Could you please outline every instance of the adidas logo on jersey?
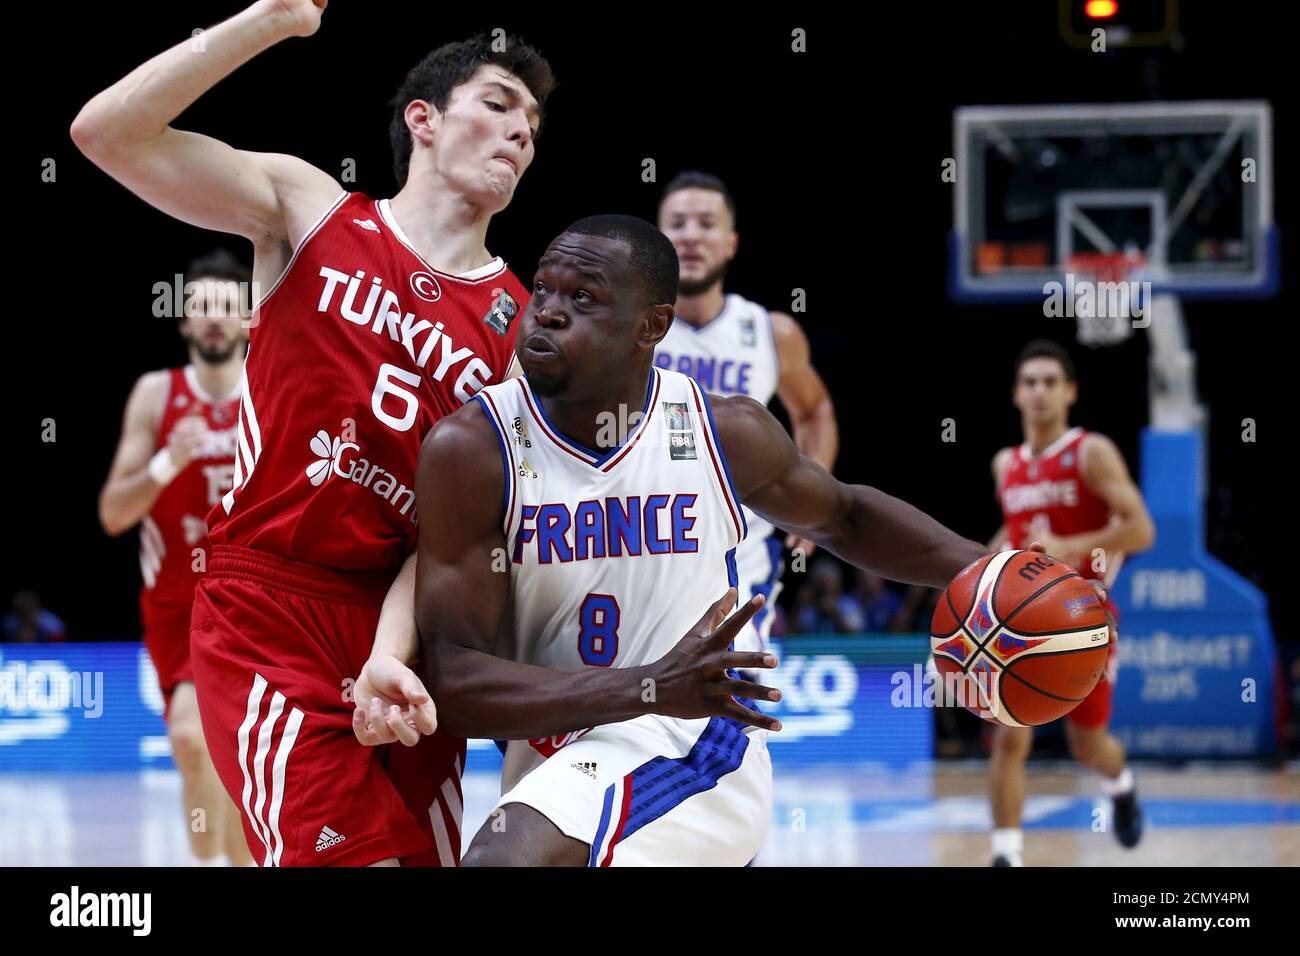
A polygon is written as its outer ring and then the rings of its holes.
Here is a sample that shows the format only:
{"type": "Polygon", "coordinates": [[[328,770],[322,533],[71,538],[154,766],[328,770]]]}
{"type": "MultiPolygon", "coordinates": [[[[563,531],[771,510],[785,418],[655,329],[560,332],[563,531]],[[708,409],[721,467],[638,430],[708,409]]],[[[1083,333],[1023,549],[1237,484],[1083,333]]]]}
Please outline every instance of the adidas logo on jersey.
{"type": "Polygon", "coordinates": [[[593,778],[597,777],[597,762],[576,762],[571,764],[571,767],[593,778]]]}
{"type": "Polygon", "coordinates": [[[365,229],[380,233],[379,227],[370,219],[363,220],[359,219],[354,219],[353,222],[365,229]]]}
{"type": "Polygon", "coordinates": [[[315,847],[316,852],[321,852],[332,847],[346,839],[344,835],[339,834],[327,826],[322,828],[315,847]]]}

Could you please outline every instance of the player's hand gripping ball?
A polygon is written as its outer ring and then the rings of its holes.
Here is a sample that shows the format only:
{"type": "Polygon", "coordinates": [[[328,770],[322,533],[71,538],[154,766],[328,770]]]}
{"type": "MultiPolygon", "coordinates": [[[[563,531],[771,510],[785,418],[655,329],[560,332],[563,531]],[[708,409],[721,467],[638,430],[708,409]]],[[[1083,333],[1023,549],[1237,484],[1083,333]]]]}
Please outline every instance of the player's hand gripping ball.
{"type": "Polygon", "coordinates": [[[1041,552],[1010,550],[984,556],[961,571],[942,594],[932,620],[931,643],[934,662],[943,681],[944,701],[959,703],[986,720],[1011,726],[1038,726],[1065,716],[1089,695],[1105,671],[1110,633],[1103,604],[1092,584],[1073,569],[1041,552]]]}

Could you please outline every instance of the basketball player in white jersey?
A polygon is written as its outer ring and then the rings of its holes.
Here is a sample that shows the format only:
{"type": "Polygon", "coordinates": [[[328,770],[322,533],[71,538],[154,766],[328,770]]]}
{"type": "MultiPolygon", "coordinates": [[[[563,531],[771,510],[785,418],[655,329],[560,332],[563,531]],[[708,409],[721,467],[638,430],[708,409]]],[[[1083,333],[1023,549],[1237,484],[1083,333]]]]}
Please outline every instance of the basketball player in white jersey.
{"type": "Polygon", "coordinates": [[[747,703],[780,700],[779,691],[737,678],[736,668],[775,667],[772,654],[729,650],[733,637],[765,602],[760,594],[724,623],[735,598],[735,551],[747,531],[742,505],[851,562],[897,580],[941,587],[987,549],[953,533],[906,503],[867,487],[842,484],[804,455],[765,408],[747,397],[711,398],[690,377],[654,366],[653,352],[672,324],[678,274],[673,246],[654,225],[625,215],[582,219],[550,244],[538,267],[515,347],[527,377],[486,387],[477,399],[436,425],[422,447],[416,494],[421,517],[415,615],[440,721],[455,734],[508,740],[500,802],[463,859],[465,865],[746,864],[762,844],[771,811],[771,770],[765,737],[781,725],[747,703]]]}
{"type": "Polygon", "coordinates": [[[235,424],[248,337],[242,303],[251,276],[248,269],[226,250],[218,250],[191,263],[185,272],[185,309],[178,328],[188,347],[189,363],[182,368],[146,372],[136,381],[125,409],[121,438],[98,505],[103,529],[113,537],[141,524],[141,567],[144,580],[140,600],[145,645],[154,664],[165,703],[164,716],[174,761],[181,778],[185,826],[196,865],[252,865],[236,806],[224,790],[213,765],[202,730],[189,651],[190,613],[201,564],[195,566],[195,547],[205,556],[208,550],[206,515],[230,486],[233,473],[235,424]]]}
{"type": "MultiPolygon", "coordinates": [[[[677,252],[680,268],[674,321],[656,350],[655,365],[690,375],[707,392],[722,395],[744,394],[765,406],[777,395],[790,417],[794,443],[800,452],[830,472],[839,449],[835,409],[829,392],[812,364],[807,337],[793,317],[723,291],[725,274],[738,248],[735,200],[720,177],[700,172],[682,172],[666,186],[658,213],[659,225],[677,252]]],[[[766,650],[772,623],[771,605],[780,593],[781,543],[768,522],[751,511],[745,513],[750,532],[736,553],[741,601],[762,593],[768,604],[739,635],[735,646],[747,650],[766,650]]],[[[785,544],[810,553],[813,545],[789,534],[785,544]]]]}

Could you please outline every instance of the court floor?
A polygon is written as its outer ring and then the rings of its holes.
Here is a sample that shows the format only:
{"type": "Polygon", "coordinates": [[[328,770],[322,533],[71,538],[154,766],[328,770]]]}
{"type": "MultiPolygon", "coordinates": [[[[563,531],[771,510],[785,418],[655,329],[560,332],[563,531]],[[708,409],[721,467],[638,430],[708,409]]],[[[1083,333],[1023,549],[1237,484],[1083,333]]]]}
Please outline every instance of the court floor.
{"type": "MultiPolygon", "coordinates": [[[[1025,818],[1025,861],[1027,865],[1110,866],[1143,865],[1170,866],[1300,866],[1300,763],[1275,770],[1252,764],[1194,764],[1181,768],[1135,765],[1148,827],[1142,844],[1131,852],[1121,848],[1106,829],[1105,802],[1097,798],[1095,778],[1064,765],[1044,763],[1031,767],[1025,818]]],[[[757,865],[985,866],[989,861],[983,763],[921,765],[905,770],[870,767],[777,773],[773,821],[757,865]]],[[[179,778],[173,770],[132,773],[36,774],[0,772],[0,865],[184,865],[189,859],[181,815],[179,778]]],[[[470,772],[464,781],[466,833],[471,835],[490,810],[498,788],[494,773],[470,772]]]]}

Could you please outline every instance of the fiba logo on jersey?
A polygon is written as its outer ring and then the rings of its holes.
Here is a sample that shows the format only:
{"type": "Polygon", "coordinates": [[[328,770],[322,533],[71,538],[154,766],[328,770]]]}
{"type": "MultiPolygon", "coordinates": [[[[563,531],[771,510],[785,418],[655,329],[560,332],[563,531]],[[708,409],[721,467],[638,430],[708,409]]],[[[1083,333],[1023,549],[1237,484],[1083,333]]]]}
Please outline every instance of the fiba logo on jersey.
{"type": "Polygon", "coordinates": [[[528,434],[526,425],[521,416],[515,416],[512,422],[512,428],[515,434],[515,443],[525,448],[531,448],[532,444],[528,434]]]}
{"type": "Polygon", "coordinates": [[[439,301],[442,295],[440,287],[434,276],[426,272],[415,272],[410,275],[410,287],[415,294],[424,301],[435,302],[439,301]]]}
{"type": "Polygon", "coordinates": [[[508,291],[499,288],[493,290],[494,301],[484,318],[484,322],[500,336],[504,337],[508,331],[510,323],[518,313],[519,309],[518,305],[508,291]]]}
{"type": "Polygon", "coordinates": [[[697,456],[689,411],[686,403],[662,402],[667,431],[671,460],[696,460],[697,456]]]}

